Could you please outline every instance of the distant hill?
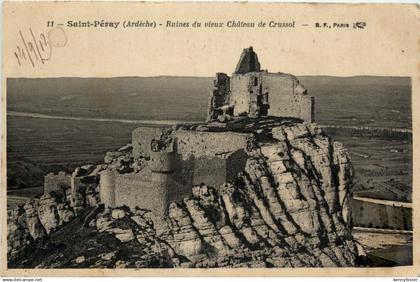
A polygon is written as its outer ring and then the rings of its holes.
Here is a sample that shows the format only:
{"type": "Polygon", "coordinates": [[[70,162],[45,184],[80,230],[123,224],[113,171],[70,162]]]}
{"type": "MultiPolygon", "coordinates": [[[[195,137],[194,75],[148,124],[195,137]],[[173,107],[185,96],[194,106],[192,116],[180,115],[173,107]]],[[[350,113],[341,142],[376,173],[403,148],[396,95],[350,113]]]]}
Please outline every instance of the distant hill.
{"type": "MultiPolygon", "coordinates": [[[[13,78],[7,80],[8,104],[8,110],[49,114],[94,117],[134,119],[147,119],[204,120],[206,113],[209,92],[213,89],[213,77],[185,77],[160,76],[154,77],[81,78],[47,78],[39,79],[13,78]]],[[[315,96],[315,117],[317,122],[325,124],[335,124],[401,127],[407,128],[411,127],[411,83],[409,78],[403,77],[384,77],[368,76],[346,77],[320,76],[302,76],[298,78],[308,90],[309,95],[315,96]]]]}

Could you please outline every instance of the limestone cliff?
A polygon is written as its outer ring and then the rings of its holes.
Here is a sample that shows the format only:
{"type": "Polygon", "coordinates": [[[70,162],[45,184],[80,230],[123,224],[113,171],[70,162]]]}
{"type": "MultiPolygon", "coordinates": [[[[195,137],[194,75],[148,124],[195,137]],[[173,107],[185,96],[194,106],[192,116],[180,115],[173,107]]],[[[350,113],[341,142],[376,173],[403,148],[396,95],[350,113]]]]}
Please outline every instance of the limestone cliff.
{"type": "Polygon", "coordinates": [[[202,266],[224,266],[228,265],[285,267],[290,266],[354,266],[358,254],[356,246],[352,238],[349,205],[348,201],[353,173],[350,161],[347,153],[341,144],[332,141],[317,128],[315,124],[285,123],[272,127],[256,126],[256,143],[249,153],[245,170],[239,175],[234,183],[227,183],[219,187],[208,187],[204,185],[193,188],[192,195],[179,204],[171,203],[169,215],[169,230],[162,236],[173,246],[175,251],[202,266]]]}
{"type": "MultiPolygon", "coordinates": [[[[73,255],[49,267],[264,267],[304,267],[357,266],[358,257],[364,254],[354,241],[351,232],[352,227],[348,200],[351,195],[353,171],[348,154],[341,144],[330,139],[314,123],[303,123],[296,119],[276,118],[244,119],[226,123],[188,124],[175,126],[172,130],[250,133],[253,137],[243,149],[246,153],[245,167],[231,182],[215,187],[204,184],[191,187],[191,194],[182,200],[169,204],[167,216],[161,219],[149,216],[148,212],[141,209],[130,210],[126,207],[107,208],[96,201],[89,200],[88,196],[97,199],[98,189],[80,192],[68,199],[77,198],[77,201],[57,201],[48,196],[26,204],[25,211],[17,209],[9,225],[9,259],[17,267],[22,266],[19,259],[24,249],[43,238],[52,236],[76,220],[80,220],[80,230],[91,230],[92,234],[108,234],[120,242],[115,253],[128,244],[135,253],[123,258],[104,250],[100,244],[90,248],[99,251],[90,258],[85,253],[73,255]],[[110,258],[98,261],[98,257],[110,258]]],[[[127,146],[115,153],[106,154],[106,163],[91,168],[85,173],[91,176],[105,169],[113,169],[120,173],[132,173],[147,168],[147,161],[133,160],[131,147],[127,146]]],[[[41,265],[47,267],[48,263],[43,261],[41,265]]]]}

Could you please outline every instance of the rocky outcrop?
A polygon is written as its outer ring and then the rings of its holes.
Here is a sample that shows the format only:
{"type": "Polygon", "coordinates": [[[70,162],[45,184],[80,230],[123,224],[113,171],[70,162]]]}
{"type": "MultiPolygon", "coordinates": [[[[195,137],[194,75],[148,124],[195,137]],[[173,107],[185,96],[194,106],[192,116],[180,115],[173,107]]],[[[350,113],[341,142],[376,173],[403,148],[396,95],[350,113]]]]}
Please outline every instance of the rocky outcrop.
{"type": "Polygon", "coordinates": [[[43,194],[39,200],[38,212],[38,216],[47,233],[49,234],[50,232],[55,230],[58,227],[60,220],[57,207],[58,204],[55,198],[54,198],[48,194],[43,194]]]}
{"type": "MultiPolygon", "coordinates": [[[[186,124],[177,126],[172,130],[223,131],[253,133],[252,142],[246,145],[246,167],[231,182],[215,187],[204,184],[191,188],[191,195],[180,201],[170,203],[166,218],[154,218],[149,211],[139,208],[132,210],[126,207],[104,208],[100,204],[97,185],[89,184],[89,178],[108,168],[123,172],[134,169],[131,146],[107,155],[105,164],[81,168],[74,172],[73,176],[80,180],[79,188],[71,193],[66,202],[61,202],[48,194],[25,204],[24,209],[16,209],[9,225],[9,254],[42,238],[46,238],[67,224],[73,223],[76,217],[83,217],[83,227],[114,238],[123,246],[135,246],[136,255],[131,258],[118,259],[116,253],[102,253],[97,262],[80,255],[72,259],[71,265],[81,266],[92,262],[92,267],[104,265],[108,267],[149,267],[153,265],[169,267],[310,267],[355,266],[362,251],[351,235],[351,213],[348,200],[351,196],[353,169],[347,152],[341,144],[333,141],[314,124],[297,122],[292,119],[264,118],[255,120],[245,119],[226,123],[186,124]]],[[[141,163],[144,168],[148,163],[141,163]]]]}
{"type": "MultiPolygon", "coordinates": [[[[235,183],[227,183],[219,187],[198,186],[192,189],[192,195],[179,204],[172,203],[169,209],[168,230],[165,238],[178,254],[185,256],[197,266],[232,266],[236,265],[285,267],[286,266],[355,266],[358,254],[357,247],[352,237],[348,198],[351,194],[353,170],[347,153],[341,144],[331,140],[314,124],[293,123],[293,124],[272,125],[266,128],[257,125],[258,140],[256,147],[250,151],[245,171],[239,175],[235,183]]],[[[213,130],[210,125],[205,130],[213,130]]]]}
{"type": "Polygon", "coordinates": [[[22,207],[16,206],[13,211],[12,216],[8,221],[8,242],[8,254],[12,255],[33,244],[48,238],[50,234],[58,230],[63,226],[72,221],[75,217],[80,216],[87,208],[96,207],[99,203],[99,194],[96,183],[85,184],[96,178],[98,173],[103,169],[102,165],[95,166],[91,165],[87,165],[76,169],[73,173],[72,188],[69,194],[65,197],[56,193],[45,191],[41,197],[27,201],[22,207]],[[85,178],[90,180],[85,182],[85,178]]]}
{"type": "Polygon", "coordinates": [[[8,234],[9,234],[7,243],[8,253],[14,253],[28,245],[32,244],[32,238],[27,227],[26,216],[22,207],[16,206],[12,211],[12,215],[11,220],[8,224],[8,234]]]}
{"type": "Polygon", "coordinates": [[[29,232],[34,240],[40,239],[46,236],[47,234],[45,229],[40,220],[38,216],[37,207],[36,209],[37,203],[34,201],[29,201],[25,203],[24,207],[26,218],[26,225],[28,229],[29,232]]]}

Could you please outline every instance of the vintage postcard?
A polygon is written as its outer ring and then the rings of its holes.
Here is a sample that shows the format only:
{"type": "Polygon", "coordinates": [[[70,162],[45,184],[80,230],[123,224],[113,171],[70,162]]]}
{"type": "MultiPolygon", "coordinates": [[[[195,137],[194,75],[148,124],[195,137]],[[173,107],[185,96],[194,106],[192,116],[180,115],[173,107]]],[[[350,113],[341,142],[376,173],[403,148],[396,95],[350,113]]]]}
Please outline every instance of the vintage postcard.
{"type": "Polygon", "coordinates": [[[3,2],[2,181],[2,209],[1,266],[3,276],[182,276],[257,275],[282,276],[420,276],[419,237],[419,208],[417,148],[418,119],[420,70],[420,8],[412,4],[354,4],[191,2],[19,2],[3,2]]]}

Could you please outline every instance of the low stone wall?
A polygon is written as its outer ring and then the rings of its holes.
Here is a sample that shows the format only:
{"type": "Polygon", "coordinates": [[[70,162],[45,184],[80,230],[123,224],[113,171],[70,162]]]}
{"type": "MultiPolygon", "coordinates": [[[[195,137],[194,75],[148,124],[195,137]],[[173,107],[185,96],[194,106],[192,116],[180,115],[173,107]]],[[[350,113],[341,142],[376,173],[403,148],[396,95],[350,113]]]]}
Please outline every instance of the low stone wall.
{"type": "Polygon", "coordinates": [[[350,204],[351,202],[352,217],[354,226],[363,227],[387,229],[408,230],[412,230],[412,209],[409,208],[396,206],[385,204],[376,203],[368,201],[364,201],[359,199],[351,199],[350,204]]]}

